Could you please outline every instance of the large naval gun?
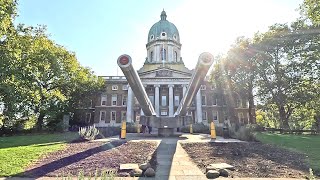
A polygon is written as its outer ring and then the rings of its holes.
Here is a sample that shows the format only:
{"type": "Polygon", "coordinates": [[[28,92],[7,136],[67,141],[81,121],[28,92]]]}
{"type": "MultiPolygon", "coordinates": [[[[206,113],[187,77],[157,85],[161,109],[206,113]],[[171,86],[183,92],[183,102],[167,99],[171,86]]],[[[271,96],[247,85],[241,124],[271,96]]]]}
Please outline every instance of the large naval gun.
{"type": "Polygon", "coordinates": [[[118,65],[124,74],[132,90],[140,105],[143,112],[140,118],[140,124],[158,128],[158,132],[160,136],[168,136],[174,134],[174,129],[182,126],[191,124],[193,121],[192,116],[187,113],[192,101],[199,89],[209,69],[213,63],[213,55],[207,52],[203,52],[199,57],[198,62],[191,78],[187,89],[185,94],[181,100],[177,110],[174,115],[174,117],[161,116],[157,115],[152,104],[138,75],[137,71],[135,71],[132,65],[132,60],[130,56],[125,54],[120,56],[117,61],[118,65]]]}

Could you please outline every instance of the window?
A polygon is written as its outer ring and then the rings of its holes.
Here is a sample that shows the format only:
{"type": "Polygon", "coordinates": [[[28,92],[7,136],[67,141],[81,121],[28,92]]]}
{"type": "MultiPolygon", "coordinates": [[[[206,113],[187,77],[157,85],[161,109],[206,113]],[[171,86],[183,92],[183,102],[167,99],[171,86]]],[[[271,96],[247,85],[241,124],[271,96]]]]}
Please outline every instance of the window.
{"type": "Polygon", "coordinates": [[[213,95],[213,99],[212,103],[213,105],[217,105],[217,96],[215,95],[213,95]]]}
{"type": "Polygon", "coordinates": [[[161,116],[167,116],[167,110],[161,110],[161,116]]]}
{"type": "Polygon", "coordinates": [[[161,96],[161,105],[163,106],[167,106],[167,97],[165,96],[161,96]]]}
{"type": "Polygon", "coordinates": [[[180,102],[180,97],[178,96],[174,96],[174,104],[175,106],[179,106],[180,102]]]}
{"type": "Polygon", "coordinates": [[[118,95],[114,94],[112,96],[111,102],[112,100],[111,105],[113,106],[117,106],[117,96],[118,95]]]}
{"type": "Polygon", "coordinates": [[[207,113],[208,112],[204,111],[202,113],[202,118],[203,120],[207,120],[207,113]]]}
{"type": "Polygon", "coordinates": [[[100,111],[100,121],[105,121],[106,119],[106,111],[100,111]]]}
{"type": "Polygon", "coordinates": [[[111,120],[114,121],[116,120],[116,111],[111,111],[111,120]]]}
{"type": "Polygon", "coordinates": [[[213,90],[217,87],[216,86],[215,84],[211,86],[211,90],[213,90]]]}
{"type": "Polygon", "coordinates": [[[107,98],[107,96],[101,96],[101,106],[106,106],[107,98]]]}
{"type": "Polygon", "coordinates": [[[90,123],[91,119],[91,113],[86,113],[86,115],[85,122],[90,123]]]}
{"type": "Polygon", "coordinates": [[[161,58],[162,60],[166,60],[166,49],[162,48],[164,49],[161,49],[161,58]]]}
{"type": "Polygon", "coordinates": [[[206,90],[206,85],[201,85],[201,89],[200,87],[201,90],[206,90]]]}
{"type": "Polygon", "coordinates": [[[177,38],[177,36],[175,35],[173,37],[175,41],[177,38]]]}
{"type": "Polygon", "coordinates": [[[121,111],[121,121],[126,121],[126,111],[121,111]]]}
{"type": "Polygon", "coordinates": [[[218,112],[217,111],[213,111],[213,121],[218,121],[218,112]]]}
{"type": "Polygon", "coordinates": [[[164,32],[163,31],[161,35],[163,36],[166,36],[166,33],[164,32]]]}
{"type": "Polygon", "coordinates": [[[150,56],[150,62],[154,61],[153,60],[153,51],[151,51],[150,56]]]}
{"type": "Polygon", "coordinates": [[[112,85],[112,90],[118,90],[118,86],[116,85],[112,85]]]}
{"type": "Polygon", "coordinates": [[[92,108],[93,106],[93,100],[90,100],[89,103],[89,108],[92,108]]]}
{"type": "Polygon", "coordinates": [[[222,98],[222,102],[225,107],[227,105],[225,95],[223,95],[222,98]]]}
{"type": "Polygon", "coordinates": [[[242,102],[242,106],[243,108],[247,108],[248,106],[248,101],[244,100],[242,102]]]}
{"type": "Polygon", "coordinates": [[[236,107],[241,107],[241,101],[238,97],[237,99],[236,103],[236,107]]]}
{"type": "Polygon", "coordinates": [[[203,95],[202,96],[201,102],[203,106],[204,105],[205,107],[206,103],[206,97],[207,96],[203,95]]]}
{"type": "Polygon", "coordinates": [[[128,85],[123,85],[122,88],[122,90],[128,90],[128,85]]]}
{"type": "Polygon", "coordinates": [[[122,106],[126,106],[127,104],[127,96],[125,95],[123,95],[122,100],[122,106]]]}
{"type": "Polygon", "coordinates": [[[246,123],[245,122],[244,115],[241,111],[241,113],[238,113],[239,122],[242,124],[246,123]]]}
{"type": "Polygon", "coordinates": [[[153,40],[154,39],[154,35],[151,35],[150,38],[150,40],[153,40]]]}
{"type": "Polygon", "coordinates": [[[149,98],[153,106],[154,106],[154,96],[149,96],[149,98]]]}

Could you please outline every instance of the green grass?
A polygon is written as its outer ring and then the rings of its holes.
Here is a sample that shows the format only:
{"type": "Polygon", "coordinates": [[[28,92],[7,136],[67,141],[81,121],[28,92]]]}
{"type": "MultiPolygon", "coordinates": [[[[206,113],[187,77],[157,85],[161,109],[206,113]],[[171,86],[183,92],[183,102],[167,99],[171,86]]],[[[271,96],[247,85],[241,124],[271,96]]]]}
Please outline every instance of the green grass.
{"type": "Polygon", "coordinates": [[[272,144],[276,145],[295,151],[299,152],[304,153],[308,156],[308,160],[310,164],[311,167],[315,172],[320,173],[320,136],[318,135],[297,135],[279,134],[261,133],[257,133],[256,136],[257,140],[258,140],[264,143],[272,144]]]}
{"type": "Polygon", "coordinates": [[[6,137],[0,137],[0,177],[5,176],[13,176],[23,172],[26,167],[31,163],[39,159],[43,155],[47,153],[56,151],[62,149],[66,146],[66,143],[78,137],[77,133],[73,133],[68,132],[68,133],[47,134],[31,135],[18,136],[6,137]]]}

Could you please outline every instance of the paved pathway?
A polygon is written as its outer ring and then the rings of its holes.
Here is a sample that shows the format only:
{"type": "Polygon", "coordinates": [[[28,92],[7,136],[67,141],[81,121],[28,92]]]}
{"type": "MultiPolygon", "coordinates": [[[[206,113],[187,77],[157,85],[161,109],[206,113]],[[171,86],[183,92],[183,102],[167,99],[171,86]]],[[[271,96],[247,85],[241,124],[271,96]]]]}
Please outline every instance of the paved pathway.
{"type": "Polygon", "coordinates": [[[178,138],[163,138],[157,150],[157,158],[158,164],[156,172],[156,179],[168,179],[172,180],[185,179],[206,179],[206,177],[205,176],[195,164],[193,164],[185,151],[178,142],[178,138]]]}

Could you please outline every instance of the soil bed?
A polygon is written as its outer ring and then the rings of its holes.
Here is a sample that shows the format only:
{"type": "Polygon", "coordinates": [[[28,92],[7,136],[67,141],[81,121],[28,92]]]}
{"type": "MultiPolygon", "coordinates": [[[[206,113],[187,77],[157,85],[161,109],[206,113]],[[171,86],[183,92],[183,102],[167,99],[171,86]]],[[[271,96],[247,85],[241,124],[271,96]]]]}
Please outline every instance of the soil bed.
{"type": "Polygon", "coordinates": [[[288,150],[269,145],[256,142],[249,142],[247,143],[185,143],[181,145],[186,151],[197,166],[205,173],[206,166],[213,163],[227,163],[235,167],[235,171],[230,171],[230,177],[260,177],[273,178],[277,177],[282,178],[305,178],[307,175],[309,167],[305,160],[306,159],[305,155],[289,151],[288,150]]]}
{"type": "Polygon", "coordinates": [[[26,169],[22,176],[33,177],[49,176],[53,177],[60,176],[77,176],[81,170],[86,175],[94,175],[95,171],[98,170],[99,175],[102,170],[117,170],[117,176],[126,176],[129,174],[125,171],[119,171],[120,164],[127,163],[135,163],[142,164],[140,163],[150,162],[153,168],[156,169],[156,153],[157,143],[144,141],[140,142],[114,141],[110,143],[102,142],[75,142],[68,144],[66,149],[52,153],[51,153],[34,163],[26,169]]]}

